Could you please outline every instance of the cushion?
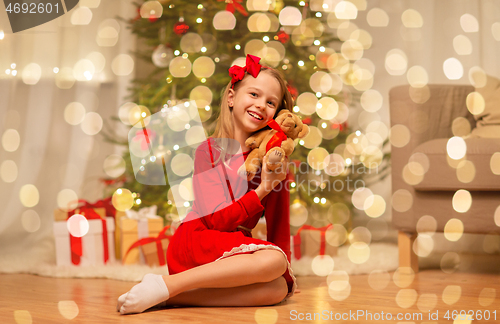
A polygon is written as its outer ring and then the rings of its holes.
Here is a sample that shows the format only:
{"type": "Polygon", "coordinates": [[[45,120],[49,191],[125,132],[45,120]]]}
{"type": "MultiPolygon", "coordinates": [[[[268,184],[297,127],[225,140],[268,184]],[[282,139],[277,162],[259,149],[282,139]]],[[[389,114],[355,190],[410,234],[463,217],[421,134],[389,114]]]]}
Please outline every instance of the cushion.
{"type": "MultiPolygon", "coordinates": [[[[448,157],[446,149],[448,138],[441,138],[428,141],[416,147],[413,152],[414,153],[424,153],[427,159],[423,159],[421,154],[418,162],[424,166],[424,170],[428,165],[428,170],[424,175],[422,181],[414,185],[415,190],[426,191],[439,190],[448,191],[461,189],[465,189],[471,191],[500,191],[500,176],[497,165],[491,167],[492,155],[500,151],[500,139],[486,138],[469,138],[465,139],[467,150],[465,159],[469,161],[473,164],[472,169],[469,162],[468,166],[458,172],[457,169],[451,166],[448,161],[457,166],[458,162],[448,157]],[[470,175],[475,172],[474,176],[470,175]]],[[[492,162],[497,164],[495,157],[492,162]]]]}
{"type": "Polygon", "coordinates": [[[471,133],[471,137],[488,138],[500,138],[500,80],[491,76],[487,76],[485,86],[476,88],[476,92],[482,95],[485,104],[484,111],[474,116],[476,120],[476,126],[471,133]]]}

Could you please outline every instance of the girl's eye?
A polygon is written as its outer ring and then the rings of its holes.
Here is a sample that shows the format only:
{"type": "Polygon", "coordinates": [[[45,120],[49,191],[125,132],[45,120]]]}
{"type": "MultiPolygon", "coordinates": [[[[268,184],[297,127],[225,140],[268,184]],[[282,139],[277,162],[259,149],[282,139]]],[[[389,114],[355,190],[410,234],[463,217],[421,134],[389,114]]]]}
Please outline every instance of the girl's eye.
{"type": "Polygon", "coordinates": [[[251,94],[252,96],[256,96],[256,93],[252,92],[251,94]]]}
{"type": "Polygon", "coordinates": [[[269,101],[268,104],[272,105],[270,106],[275,106],[273,102],[269,101]]]}

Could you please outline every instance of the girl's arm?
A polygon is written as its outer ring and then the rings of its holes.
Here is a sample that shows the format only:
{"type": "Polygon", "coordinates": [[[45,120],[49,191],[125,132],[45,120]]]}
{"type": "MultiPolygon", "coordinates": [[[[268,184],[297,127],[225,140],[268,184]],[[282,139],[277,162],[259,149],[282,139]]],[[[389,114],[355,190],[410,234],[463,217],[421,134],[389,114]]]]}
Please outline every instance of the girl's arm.
{"type": "Polygon", "coordinates": [[[198,214],[209,229],[213,229],[221,231],[233,231],[249,218],[262,213],[264,209],[256,192],[252,190],[233,202],[228,195],[227,185],[220,164],[213,169],[210,156],[208,151],[204,149],[199,149],[196,151],[193,181],[193,190],[195,201],[193,208],[198,214]]]}

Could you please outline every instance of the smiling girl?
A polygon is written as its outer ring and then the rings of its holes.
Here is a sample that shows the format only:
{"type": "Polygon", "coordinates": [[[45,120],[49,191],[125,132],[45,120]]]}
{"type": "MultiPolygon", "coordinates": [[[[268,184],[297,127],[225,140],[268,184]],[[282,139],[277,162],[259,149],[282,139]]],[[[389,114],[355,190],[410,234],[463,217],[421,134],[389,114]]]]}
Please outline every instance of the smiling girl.
{"type": "MultiPolygon", "coordinates": [[[[239,168],[228,165],[220,172],[221,168],[214,168],[219,160],[225,161],[220,150],[214,149],[219,139],[233,139],[239,143],[244,160],[251,151],[244,143],[247,138],[265,127],[283,109],[292,110],[293,101],[283,77],[277,70],[259,64],[260,58],[248,54],[245,68],[234,66],[230,68],[231,82],[226,86],[221,103],[221,112],[218,118],[215,131],[211,138],[199,146],[196,152],[193,180],[194,201],[192,211],[188,214],[171,239],[167,253],[167,262],[170,275],[166,276],[148,274],[128,292],[119,297],[117,309],[121,314],[138,313],[156,305],[165,306],[185,305],[196,306],[256,306],[276,304],[293,295],[296,285],[290,265],[289,192],[287,183],[278,186],[286,177],[288,160],[285,160],[284,167],[274,172],[268,171],[266,160],[262,162],[263,168],[248,185],[248,189],[240,198],[235,200],[229,184],[229,196],[226,184],[220,179],[235,177],[235,171],[239,168]],[[256,225],[264,210],[267,224],[267,241],[252,238],[250,230],[256,225]],[[222,205],[217,197],[227,198],[222,205]]],[[[281,160],[281,155],[268,158],[271,162],[281,160]]]]}

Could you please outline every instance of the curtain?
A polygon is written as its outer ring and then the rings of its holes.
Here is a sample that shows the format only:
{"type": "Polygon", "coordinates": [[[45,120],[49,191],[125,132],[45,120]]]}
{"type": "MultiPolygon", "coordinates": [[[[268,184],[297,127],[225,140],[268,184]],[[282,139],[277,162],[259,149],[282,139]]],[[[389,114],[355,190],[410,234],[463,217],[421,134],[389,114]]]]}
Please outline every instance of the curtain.
{"type": "MultiPolygon", "coordinates": [[[[53,212],[69,190],[76,194],[77,198],[92,201],[102,198],[104,187],[100,179],[106,176],[103,170],[103,161],[111,154],[119,151],[114,145],[105,142],[102,135],[102,123],[120,127],[110,121],[110,117],[118,115],[118,110],[128,94],[127,89],[135,73],[131,51],[135,50],[136,40],[118,16],[128,19],[137,16],[136,8],[130,0],[80,0],[76,7],[62,16],[44,24],[18,33],[12,34],[3,1],[0,5],[0,132],[2,139],[0,156],[0,265],[10,257],[29,256],[36,259],[51,260],[55,259],[54,239],[52,234],[53,212]]],[[[126,135],[126,128],[115,129],[120,135],[126,135]]]]}

